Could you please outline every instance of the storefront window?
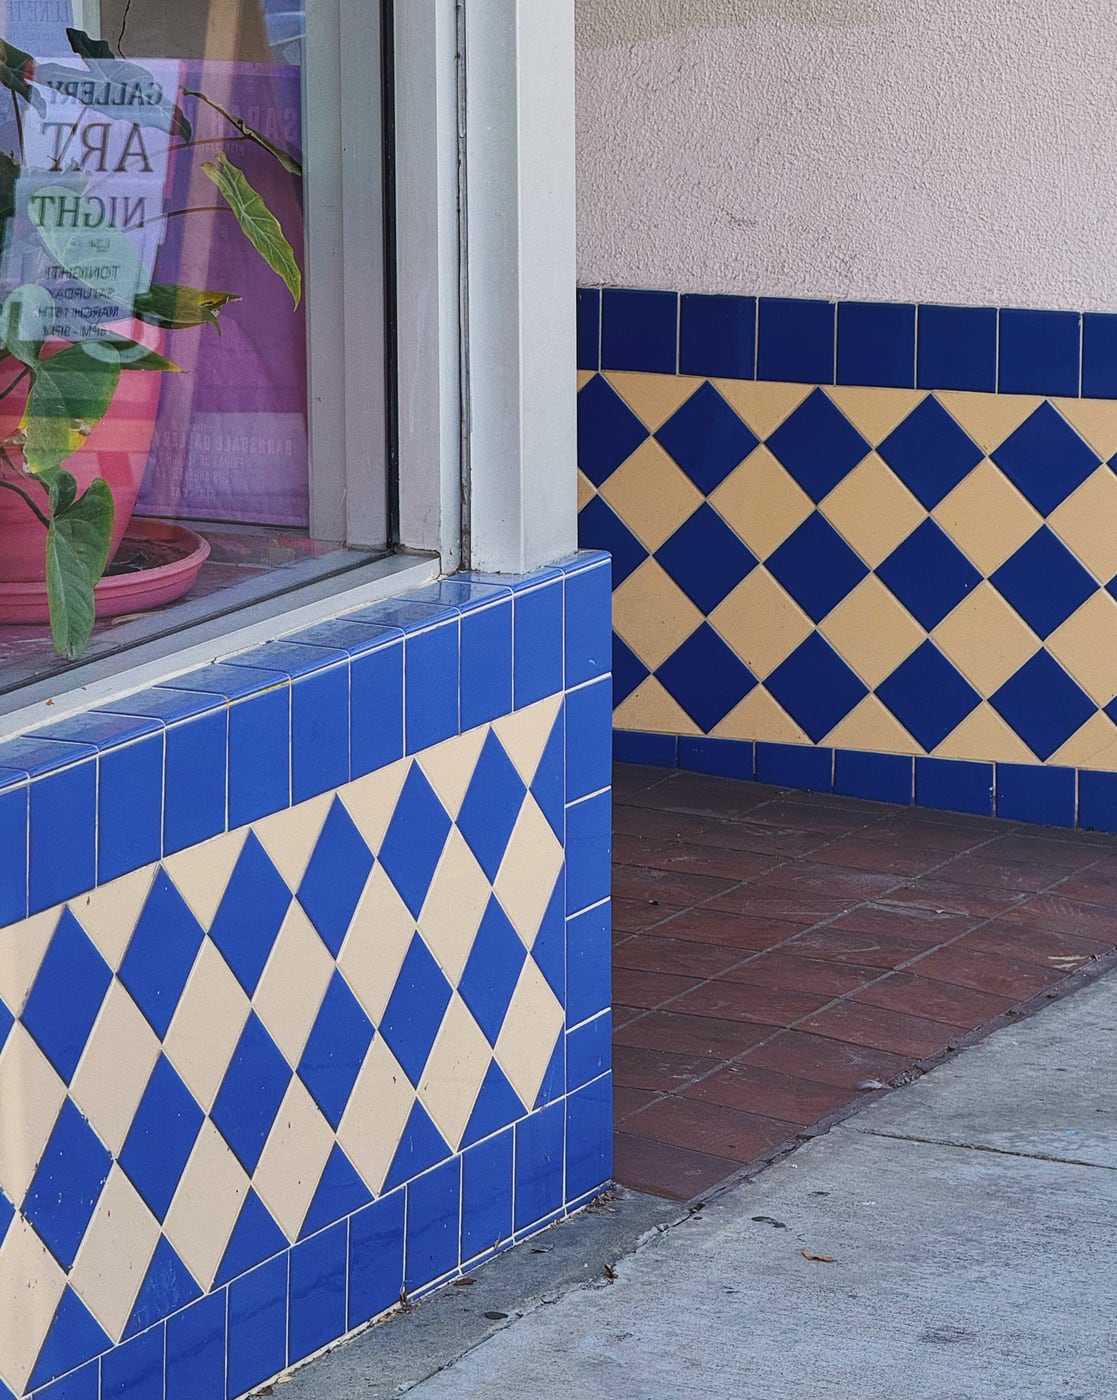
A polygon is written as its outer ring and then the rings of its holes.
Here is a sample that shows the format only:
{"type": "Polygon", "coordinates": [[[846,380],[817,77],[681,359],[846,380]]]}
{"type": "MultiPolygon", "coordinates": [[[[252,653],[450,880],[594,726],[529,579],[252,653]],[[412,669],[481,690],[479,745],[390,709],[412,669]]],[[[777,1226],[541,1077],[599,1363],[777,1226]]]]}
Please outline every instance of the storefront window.
{"type": "MultiPolygon", "coordinates": [[[[308,139],[306,115],[339,102],[338,93],[311,91],[306,12],[339,7],[333,0],[0,0],[0,225],[0,691],[205,616],[365,562],[374,539],[348,540],[335,512],[314,509],[314,496],[351,489],[336,465],[312,461],[315,436],[309,404],[307,312],[314,316],[315,279],[330,257],[310,252],[304,154],[323,145],[308,139]]],[[[385,491],[383,443],[364,443],[365,492],[385,491]]],[[[384,396],[384,364],[361,364],[366,395],[384,396]]],[[[381,164],[379,148],[369,150],[361,177],[377,185],[381,164]]],[[[315,412],[333,412],[319,395],[315,412]]]]}

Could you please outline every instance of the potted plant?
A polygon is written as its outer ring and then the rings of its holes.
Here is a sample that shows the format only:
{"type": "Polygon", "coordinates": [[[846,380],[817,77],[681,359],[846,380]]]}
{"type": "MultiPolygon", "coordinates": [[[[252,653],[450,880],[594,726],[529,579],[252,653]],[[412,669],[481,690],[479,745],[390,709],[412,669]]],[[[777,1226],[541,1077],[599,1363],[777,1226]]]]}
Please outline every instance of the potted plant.
{"type": "MultiPolygon", "coordinates": [[[[136,379],[179,370],[161,351],[165,331],[211,326],[220,331],[219,315],[238,295],[156,281],[119,221],[115,198],[106,197],[105,178],[53,161],[36,164],[25,140],[28,118],[60,94],[83,109],[157,129],[173,139],[173,150],[191,150],[194,130],[179,99],[207,103],[244,139],[265,148],[292,176],[302,175],[298,160],[202,92],[185,89],[170,98],[152,73],[77,29],[66,29],[68,40],[85,68],[42,62],[0,40],[0,81],[14,108],[19,150],[0,154],[0,210],[6,290],[0,310],[0,556],[0,577],[37,577],[45,582],[53,640],[58,654],[76,658],[88,643],[95,616],[94,591],[124,533],[139,491],[144,455],[138,471],[103,472],[81,461],[80,450],[94,432],[108,432],[115,409],[127,397],[147,402],[152,423],[159,393],[135,389],[136,379]],[[81,320],[51,292],[60,277],[80,305],[81,320]]],[[[200,167],[259,256],[284,281],[297,307],[301,294],[301,275],[292,246],[265,200],[221,147],[200,167]]],[[[160,215],[165,219],[204,211],[185,209],[160,215]]]]}

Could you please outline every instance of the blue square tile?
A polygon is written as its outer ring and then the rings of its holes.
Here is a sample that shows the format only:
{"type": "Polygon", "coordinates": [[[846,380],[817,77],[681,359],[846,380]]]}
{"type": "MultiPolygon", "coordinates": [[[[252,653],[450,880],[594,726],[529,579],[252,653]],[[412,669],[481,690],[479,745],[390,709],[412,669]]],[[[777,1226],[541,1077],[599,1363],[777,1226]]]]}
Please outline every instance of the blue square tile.
{"type": "Polygon", "coordinates": [[[256,1014],[251,1012],[211,1112],[212,1119],[246,1171],[251,1175],[254,1171],[292,1077],[293,1073],[256,1014]]]}
{"type": "Polygon", "coordinates": [[[1075,769],[1049,766],[997,763],[996,768],[996,810],[999,817],[1054,826],[1073,827],[1076,822],[1077,792],[1077,774],[1075,769]]]}
{"type": "MultiPolygon", "coordinates": [[[[33,1400],[100,1400],[100,1363],[93,1361],[59,1380],[35,1392],[33,1400]]],[[[16,1400],[16,1398],[0,1380],[0,1400],[16,1400]]],[[[223,1394],[214,1400],[223,1400],[223,1394]]]]}
{"type": "Polygon", "coordinates": [[[716,389],[707,381],[655,432],[656,439],[703,495],[709,495],[758,447],[758,440],[716,389]]]}
{"type": "Polygon", "coordinates": [[[62,914],[24,1006],[22,1014],[24,1025],[63,1080],[70,1083],[112,978],[110,969],[69,910],[62,914]]]}
{"type": "Polygon", "coordinates": [[[611,1076],[607,1075],[570,1095],[566,1101],[566,1197],[568,1202],[574,1202],[592,1192],[605,1189],[609,1185],[613,1172],[612,1145],[613,1088],[611,1076]]]}
{"type": "Polygon", "coordinates": [[[110,1155],[72,1102],[66,1100],[48,1141],[20,1210],[64,1269],[70,1270],[111,1168],[110,1155]]]}
{"type": "Polygon", "coordinates": [[[35,913],[90,890],[96,883],[95,845],[96,817],[96,761],[87,760],[58,772],[37,778],[30,785],[29,852],[29,912],[35,913]]]}
{"type": "Polygon", "coordinates": [[[1095,581],[1052,531],[1044,525],[1011,557],[991,575],[990,581],[1040,638],[1045,638],[1071,616],[1098,589],[1095,581]]]}
{"type": "Polygon", "coordinates": [[[937,747],[980,702],[980,696],[931,641],[927,641],[908,657],[876,690],[877,695],[924,749],[930,751],[937,747]]]}
{"type": "Polygon", "coordinates": [[[835,375],[835,306],[829,302],[795,299],[761,298],[759,303],[757,379],[832,385],[835,375]]]}
{"type": "Polygon", "coordinates": [[[160,1055],[132,1122],[119,1159],[121,1166],[156,1218],[162,1221],[166,1215],[203,1122],[204,1114],[166,1057],[160,1055]]]}
{"type": "Polygon", "coordinates": [[[0,927],[23,920],[28,910],[28,821],[29,799],[27,784],[0,790],[0,847],[6,854],[0,865],[0,927]]]}
{"type": "Polygon", "coordinates": [[[1074,312],[1001,309],[999,321],[999,392],[1064,396],[1078,396],[1080,388],[1080,360],[1081,316],[1074,312]]]}
{"type": "Polygon", "coordinates": [[[678,736],[672,735],[615,729],[613,733],[613,762],[672,768],[677,767],[678,749],[678,736]]]}
{"type": "Polygon", "coordinates": [[[379,1027],[381,1035],[413,1085],[417,1087],[451,998],[452,988],[420,936],[416,933],[405,958],[379,1027]]]}
{"type": "Polygon", "coordinates": [[[992,460],[1042,514],[1049,515],[1101,465],[1100,458],[1051,404],[1045,402],[991,453],[992,460]]]}
{"type": "Polygon", "coordinates": [[[566,1066],[567,1088],[573,1090],[583,1086],[608,1071],[611,1065],[612,1021],[611,1013],[605,1013],[570,1030],[566,1036],[566,1066]]]}
{"type": "Polygon", "coordinates": [[[884,754],[838,749],[835,754],[834,792],[842,795],[909,806],[913,801],[914,769],[912,756],[884,754]]]}
{"type": "Polygon", "coordinates": [[[379,853],[382,865],[410,911],[417,918],[424,902],[451,827],[450,819],[419,766],[413,763],[405,781],[379,853]]]}
{"type": "Polygon", "coordinates": [[[992,764],[921,757],[915,759],[915,799],[918,806],[934,809],[992,816],[994,808],[994,768],[992,764]]]}
{"type": "Polygon", "coordinates": [[[869,453],[870,445],[824,392],[816,390],[768,437],[766,446],[816,504],[829,494],[869,453]]]}
{"type": "Polygon", "coordinates": [[[877,568],[877,575],[927,631],[933,630],[981,580],[981,575],[934,521],[927,519],[877,568]]]}
{"type": "MultiPolygon", "coordinates": [[[[404,634],[402,626],[362,619],[365,609],[357,612],[330,619],[299,631],[296,635],[300,643],[325,647],[335,652],[346,652],[351,659],[401,642],[404,634]]],[[[421,589],[409,591],[406,596],[409,600],[440,601],[436,596],[433,600],[421,589]]],[[[441,585],[437,583],[431,586],[436,589],[441,585]]]]}
{"type": "Polygon", "coordinates": [[[686,771],[747,780],[754,778],[755,763],[755,746],[751,741],[714,739],[680,736],[678,743],[678,767],[686,771]]]}
{"type": "Polygon", "coordinates": [[[462,571],[451,577],[444,577],[409,592],[406,597],[413,600],[439,603],[462,614],[481,609],[510,597],[514,591],[512,580],[520,576],[506,575],[503,582],[496,582],[498,576],[492,575],[484,577],[462,571]]]}
{"type": "MultiPolygon", "coordinates": [[[[430,628],[442,623],[452,623],[460,616],[457,606],[436,595],[433,599],[417,599],[416,595],[422,590],[413,590],[396,598],[389,598],[346,614],[346,622],[393,628],[402,634],[430,628]]],[[[477,578],[476,574],[462,577],[477,578]]]]}
{"type": "Polygon", "coordinates": [[[455,620],[405,638],[405,752],[414,753],[450,738],[459,732],[459,661],[460,645],[459,620],[455,620]]]}
{"type": "Polygon", "coordinates": [[[600,361],[601,294],[598,288],[577,288],[577,368],[582,371],[592,371],[598,369],[600,361]]]}
{"type": "Polygon", "coordinates": [[[157,719],[166,724],[171,724],[221,709],[224,701],[216,694],[207,692],[195,692],[179,689],[155,687],[136,693],[121,700],[101,705],[98,710],[108,713],[157,719]]]}
{"type": "Polygon", "coordinates": [[[757,302],[755,297],[686,294],[681,299],[679,374],[685,375],[752,380],[755,376],[757,302]]]}
{"type": "Polygon", "coordinates": [[[0,747],[0,761],[7,770],[19,771],[33,777],[42,776],[95,756],[97,749],[93,742],[65,741],[42,737],[44,730],[31,735],[5,740],[0,747]]]}
{"type": "Polygon", "coordinates": [[[612,693],[610,681],[606,679],[568,692],[566,703],[566,748],[567,798],[572,801],[610,786],[611,780],[612,754],[612,693]]]}
{"type": "Polygon", "coordinates": [[[567,913],[576,913],[595,905],[609,897],[611,875],[611,827],[612,799],[609,791],[572,805],[567,810],[567,913]]]}
{"type": "Polygon", "coordinates": [[[119,973],[120,979],[161,1039],[166,1035],[202,942],[205,932],[165,871],[160,868],[132,934],[119,973]]]}
{"type": "Polygon", "coordinates": [[[512,710],[513,605],[510,597],[498,605],[463,615],[461,625],[461,726],[463,731],[491,721],[512,710]]]}
{"type": "Polygon", "coordinates": [[[291,691],[284,685],[232,704],[229,710],[228,753],[228,799],[230,828],[241,826],[286,808],[290,803],[291,691]]]}
{"type": "Polygon", "coordinates": [[[253,995],[278,934],[294,897],[254,833],[249,831],[208,934],[248,995],[253,995]]]}
{"type": "Polygon", "coordinates": [[[104,883],[161,858],[162,847],[164,740],[161,733],[103,752],[99,762],[98,808],[98,881],[104,883]]]}
{"type": "Polygon", "coordinates": [[[567,920],[567,1022],[572,1025],[590,1019],[611,1006],[611,906],[606,901],[567,920]]]}
{"type": "Polygon", "coordinates": [[[868,568],[822,515],[815,512],[768,557],[767,567],[776,579],[814,621],[819,622],[847,597],[869,572],[868,568]]]}
{"type": "Polygon", "coordinates": [[[398,1190],[381,1198],[353,1216],[349,1223],[349,1267],[348,1328],[354,1329],[399,1303],[404,1286],[404,1237],[405,1191],[398,1190]]]}
{"type": "Polygon", "coordinates": [[[1088,313],[1083,316],[1082,377],[1082,393],[1083,397],[1117,398],[1117,314],[1088,313]]]}
{"type": "Polygon", "coordinates": [[[335,958],[339,954],[374,862],[372,855],[340,798],[335,797],[314,848],[298,892],[299,901],[322,940],[335,958]]]}
{"type": "Polygon", "coordinates": [[[222,1291],[205,1297],[168,1319],[166,1327],[166,1400],[225,1400],[226,1308],[226,1293],[222,1291]]]}
{"type": "Polygon", "coordinates": [[[928,396],[878,447],[879,454],[927,510],[933,510],[980,462],[985,455],[934,397],[928,396]]]}
{"type": "Polygon", "coordinates": [[[61,741],[103,751],[161,731],[162,723],[152,718],[95,711],[87,711],[36,730],[30,738],[34,741],[61,741]]]}
{"type": "Polygon", "coordinates": [[[815,743],[819,742],[858,705],[869,689],[818,632],[814,632],[771,673],[765,683],[768,691],[815,743]]]}
{"type": "Polygon", "coordinates": [[[520,1231],[546,1219],[563,1205],[565,1133],[565,1103],[560,1101],[532,1114],[516,1125],[515,1196],[515,1229],[520,1231]]]}
{"type": "Polygon", "coordinates": [[[578,467],[594,486],[601,487],[649,436],[649,431],[624,402],[604,377],[599,374],[585,384],[578,394],[577,408],[578,424],[578,467]]]}
{"type": "Polygon", "coordinates": [[[614,633],[612,648],[612,677],[614,706],[618,707],[648,678],[651,673],[649,669],[627,646],[619,635],[614,633]]]}
{"type": "Polygon", "coordinates": [[[756,679],[708,623],[704,623],[657,669],[656,676],[673,698],[681,705],[705,733],[711,730],[755,687],[756,679]]]}
{"type": "Polygon", "coordinates": [[[486,738],[458,814],[457,825],[490,882],[495,881],[527,790],[523,781],[494,732],[490,731],[486,738]]]}
{"type": "Polygon", "coordinates": [[[346,1331],[347,1227],[343,1222],[295,1246],[290,1255],[289,1300],[289,1364],[293,1365],[342,1336],[346,1331]]]}
{"type": "Polygon", "coordinates": [[[291,688],[291,741],[292,801],[296,804],[342,785],[349,780],[349,668],[347,664],[327,668],[295,679],[291,688]]]}
{"type": "Polygon", "coordinates": [[[1088,770],[1080,770],[1078,776],[1078,823],[1082,828],[1117,833],[1117,773],[1088,770]]]}
{"type": "Polygon", "coordinates": [[[563,590],[561,579],[536,589],[514,595],[514,707],[520,709],[564,689],[563,665],[564,635],[563,590]]]}
{"type": "Polygon", "coordinates": [[[465,1262],[491,1251],[511,1237],[513,1230],[512,1209],[513,1187],[513,1132],[505,1131],[465,1151],[462,1157],[462,1200],[461,1259],[465,1262]]]}
{"type": "Polygon", "coordinates": [[[702,504],[660,548],[655,555],[657,561],[703,613],[712,613],[725,599],[756,567],[757,559],[716,511],[707,504],[702,504]]]}
{"type": "Polygon", "coordinates": [[[673,292],[649,291],[606,288],[602,293],[601,364],[603,369],[641,371],[675,374],[677,370],[678,335],[678,295],[673,292]]]}
{"type": "Polygon", "coordinates": [[[374,1035],[374,1028],[341,975],[335,973],[324,998],[298,1067],[299,1076],[332,1127],[337,1130],[353,1087],[374,1035]]]}
{"type": "MultiPolygon", "coordinates": [[[[292,678],[310,675],[321,670],[346,663],[348,653],[334,644],[310,645],[300,639],[303,634],[298,637],[277,639],[233,657],[225,664],[235,667],[249,667],[266,670],[292,678]]],[[[375,616],[372,621],[385,623],[384,619],[375,616]]],[[[364,613],[355,613],[354,617],[362,616],[364,613]]]]}
{"type": "Polygon", "coordinates": [[[990,699],[991,704],[1036,755],[1044,762],[1096,712],[1096,706],[1047,651],[1040,651],[1021,667],[990,699]]]}
{"type": "Polygon", "coordinates": [[[649,557],[649,552],[599,495],[594,496],[578,514],[578,539],[581,548],[605,551],[611,557],[612,583],[614,590],[649,557]]]}
{"type": "Polygon", "coordinates": [[[406,1260],[405,1287],[410,1294],[457,1268],[460,1261],[461,1157],[456,1157],[411,1182],[407,1187],[406,1260]]]}
{"type": "Polygon", "coordinates": [[[164,1400],[165,1340],[165,1328],[159,1325],[120,1345],[114,1347],[104,1355],[101,1365],[101,1400],[164,1400]]]}
{"type": "Polygon", "coordinates": [[[287,1361],[287,1309],[288,1259],[284,1254],[234,1282],[229,1288],[227,1392],[228,1400],[233,1400],[283,1370],[287,1361]]]}
{"type": "MultiPolygon", "coordinates": [[[[591,567],[569,574],[565,580],[565,683],[569,687],[606,675],[611,668],[612,603],[609,561],[605,560],[591,567]]],[[[463,703],[464,707],[465,680],[463,672],[463,703]]]]}
{"type": "Polygon", "coordinates": [[[493,895],[483,918],[459,984],[459,992],[490,1044],[495,1046],[527,955],[523,942],[508,919],[497,899],[493,895]]]}
{"type": "Polygon", "coordinates": [[[918,309],[918,348],[917,387],[926,389],[965,390],[992,392],[997,388],[997,334],[998,314],[996,308],[979,308],[921,305],[918,309]]]}
{"type": "Polygon", "coordinates": [[[878,303],[845,302],[838,305],[837,356],[837,380],[838,384],[909,388],[915,387],[916,361],[916,309],[914,305],[878,303]]]}
{"type": "Polygon", "coordinates": [[[167,729],[164,823],[164,853],[170,854],[202,842],[226,830],[228,729],[227,710],[221,709],[171,726],[167,729]]]}
{"type": "Polygon", "coordinates": [[[818,748],[801,745],[762,742],[756,744],[756,778],[763,783],[808,791],[831,792],[833,785],[834,750],[828,748],[818,748]]]}
{"type": "Polygon", "coordinates": [[[224,701],[240,699],[274,686],[286,683],[288,679],[285,671],[254,667],[244,664],[239,658],[231,663],[217,663],[198,668],[166,683],[161,689],[194,692],[217,697],[224,701]]]}
{"type": "Polygon", "coordinates": [[[404,752],[403,678],[404,647],[401,643],[380,648],[354,659],[350,668],[350,752],[351,778],[356,779],[396,761],[404,752]]]}

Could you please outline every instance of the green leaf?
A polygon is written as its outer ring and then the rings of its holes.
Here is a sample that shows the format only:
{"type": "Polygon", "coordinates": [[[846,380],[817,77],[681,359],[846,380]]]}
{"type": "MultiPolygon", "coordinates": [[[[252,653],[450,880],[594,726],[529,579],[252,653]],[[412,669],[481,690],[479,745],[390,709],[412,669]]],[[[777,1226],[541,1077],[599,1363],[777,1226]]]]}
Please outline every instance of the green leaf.
{"type": "Polygon", "coordinates": [[[184,89],[182,94],[201,100],[224,117],[245,137],[254,142],[270,153],[284,169],[293,174],[301,176],[304,168],[298,158],[275,144],[257,130],[200,91],[184,89]]]}
{"type": "Polygon", "coordinates": [[[13,290],[0,308],[0,337],[5,348],[24,364],[32,368],[37,366],[43,342],[46,338],[55,316],[55,301],[46,288],[29,282],[13,290]]]}
{"type": "Polygon", "coordinates": [[[106,222],[103,206],[94,204],[72,188],[61,183],[35,189],[28,197],[28,208],[31,220],[51,257],[72,277],[92,287],[110,300],[116,297],[129,304],[149,282],[147,270],[129,239],[118,229],[106,222]],[[108,283],[97,274],[108,265],[115,270],[108,283]],[[91,245],[95,239],[97,244],[95,253],[91,245]]]}
{"type": "Polygon", "coordinates": [[[118,366],[122,370],[139,370],[178,373],[182,372],[181,366],[135,341],[124,337],[111,336],[82,343],[82,349],[93,358],[103,359],[118,366]]]}
{"type": "Polygon", "coordinates": [[[285,282],[297,307],[301,298],[301,275],[293,251],[277,219],[240,170],[222,153],[217,162],[204,162],[200,168],[216,186],[233,211],[245,235],[267,263],[285,282]]]}
{"type": "Polygon", "coordinates": [[[39,362],[20,427],[25,434],[24,459],[29,470],[38,475],[57,467],[78,448],[104,415],[110,405],[119,380],[120,363],[90,354],[85,345],[75,345],[39,362]]]}
{"type": "Polygon", "coordinates": [[[43,95],[30,86],[35,69],[33,56],[0,39],[0,84],[32,104],[41,115],[46,115],[46,102],[43,95]]]}
{"type": "Polygon", "coordinates": [[[46,550],[46,579],[53,640],[57,653],[71,659],[80,655],[89,641],[95,618],[94,587],[103,575],[108,562],[114,519],[114,504],[110,489],[102,479],[96,477],[80,497],[74,497],[75,481],[69,473],[61,473],[51,488],[52,500],[57,489],[60,499],[68,496],[71,503],[54,513],[48,530],[46,550]]]}
{"type": "Polygon", "coordinates": [[[67,28],[66,33],[72,49],[86,63],[89,78],[83,79],[80,71],[59,64],[38,63],[32,72],[36,82],[62,91],[87,107],[115,118],[125,118],[139,125],[154,127],[190,142],[193,134],[191,125],[179,107],[166,96],[163,88],[150,71],[135,63],[117,57],[104,40],[95,40],[79,29],[67,28]]]}
{"type": "Polygon", "coordinates": [[[130,309],[137,318],[165,329],[180,329],[212,324],[220,330],[218,315],[224,306],[242,299],[236,294],[203,290],[166,284],[153,283],[148,290],[135,298],[130,309]]]}

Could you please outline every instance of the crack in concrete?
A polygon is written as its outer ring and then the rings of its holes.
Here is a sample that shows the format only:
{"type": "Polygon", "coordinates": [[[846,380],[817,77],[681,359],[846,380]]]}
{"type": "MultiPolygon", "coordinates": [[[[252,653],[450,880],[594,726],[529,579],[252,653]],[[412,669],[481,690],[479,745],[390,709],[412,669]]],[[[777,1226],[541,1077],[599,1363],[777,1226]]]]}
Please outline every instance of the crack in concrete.
{"type": "Polygon", "coordinates": [[[950,1139],[920,1137],[899,1133],[891,1133],[862,1128],[853,1128],[860,1135],[913,1143],[920,1145],[946,1146],[969,1151],[981,1152],[1043,1162],[1092,1168],[1107,1171],[1117,1171],[1117,1165],[1113,1165],[1046,1154],[1038,1152],[1032,1153],[950,1139]]]}

